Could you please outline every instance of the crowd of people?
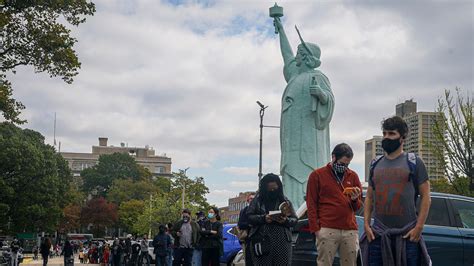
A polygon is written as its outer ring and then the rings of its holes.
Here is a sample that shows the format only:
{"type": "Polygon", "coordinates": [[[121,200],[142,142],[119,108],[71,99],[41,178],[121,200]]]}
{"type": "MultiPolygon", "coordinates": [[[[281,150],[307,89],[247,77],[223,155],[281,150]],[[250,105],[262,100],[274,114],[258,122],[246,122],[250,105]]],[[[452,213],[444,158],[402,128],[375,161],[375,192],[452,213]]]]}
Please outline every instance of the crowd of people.
{"type": "MultiPolygon", "coordinates": [[[[306,193],[307,214],[310,231],[314,236],[318,256],[314,264],[326,266],[332,265],[336,254],[339,254],[339,263],[344,266],[356,266],[358,257],[364,265],[376,266],[387,265],[406,265],[411,266],[430,265],[431,261],[421,234],[427,217],[430,205],[430,186],[428,175],[423,161],[414,154],[404,152],[403,147],[406,141],[409,126],[401,117],[395,116],[383,120],[382,127],[383,134],[382,147],[386,154],[375,159],[370,166],[369,183],[364,203],[362,199],[362,188],[357,173],[348,167],[354,156],[352,149],[348,144],[340,143],[333,148],[331,161],[326,165],[313,171],[308,177],[306,193]],[[364,204],[364,234],[359,236],[355,214],[364,204]],[[416,205],[419,198],[421,207],[417,213],[416,205]]],[[[245,265],[291,265],[292,252],[290,228],[297,223],[294,208],[284,194],[279,176],[272,174],[267,174],[260,180],[258,194],[248,196],[249,206],[241,211],[238,225],[245,255],[245,265]],[[281,205],[286,202],[287,211],[281,210],[281,205]]]]}
{"type": "MultiPolygon", "coordinates": [[[[431,262],[421,234],[427,217],[430,205],[430,186],[426,169],[422,160],[414,154],[404,152],[403,148],[408,132],[408,126],[402,118],[397,116],[386,119],[382,125],[383,134],[382,147],[386,154],[375,159],[370,166],[369,183],[364,203],[362,200],[362,188],[357,173],[349,168],[354,155],[350,145],[343,143],[334,146],[331,161],[326,165],[313,171],[308,177],[306,197],[307,213],[309,229],[314,235],[317,252],[317,265],[332,265],[336,254],[339,254],[340,264],[350,266],[357,265],[357,258],[362,259],[362,264],[374,266],[385,265],[429,265],[431,262]],[[359,236],[355,214],[364,204],[364,234],[359,236]],[[416,201],[420,198],[420,210],[416,211],[416,201]]],[[[45,238],[42,242],[39,251],[46,266],[52,253],[64,255],[64,264],[69,265],[74,254],[78,253],[80,263],[98,263],[104,265],[150,265],[149,242],[153,248],[156,265],[163,266],[193,265],[198,266],[218,266],[223,252],[223,227],[218,208],[212,207],[205,214],[199,211],[193,219],[190,209],[182,210],[181,219],[173,224],[160,224],[158,233],[150,243],[146,234],[136,240],[129,234],[125,240],[116,238],[111,245],[99,242],[90,242],[86,244],[66,241],[62,248],[58,246],[53,247],[49,238],[45,238]]],[[[279,176],[271,173],[266,175],[260,180],[258,191],[247,198],[249,205],[241,211],[238,224],[239,234],[245,257],[245,265],[249,266],[290,265],[292,257],[292,233],[290,229],[296,225],[298,221],[294,208],[283,192],[283,185],[279,176]]],[[[17,250],[16,241],[12,245],[12,251],[17,250]]]]}

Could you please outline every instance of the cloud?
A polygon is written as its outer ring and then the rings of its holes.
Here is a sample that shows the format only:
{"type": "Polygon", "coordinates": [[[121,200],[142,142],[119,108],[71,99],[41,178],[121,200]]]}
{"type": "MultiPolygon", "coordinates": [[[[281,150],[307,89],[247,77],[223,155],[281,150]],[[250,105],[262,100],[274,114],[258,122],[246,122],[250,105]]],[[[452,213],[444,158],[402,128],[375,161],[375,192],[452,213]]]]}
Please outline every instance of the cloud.
{"type": "MultiPolygon", "coordinates": [[[[25,126],[39,131],[52,143],[54,111],[57,113],[57,139],[61,141],[63,151],[89,152],[99,136],[107,136],[111,144],[118,145],[123,141],[135,146],[151,145],[159,154],[165,153],[173,159],[173,170],[190,166],[193,174],[205,177],[211,192],[208,198],[211,203],[225,204],[227,197],[236,195],[245,183],[255,179],[258,165],[259,123],[257,99],[268,105],[264,119],[265,125],[279,125],[281,95],[286,85],[282,73],[283,64],[278,43],[268,11],[271,2],[201,1],[157,1],[151,0],[119,1],[97,1],[97,13],[77,28],[70,28],[79,41],[76,46],[82,66],[73,84],[69,85],[56,78],[50,79],[47,74],[35,74],[31,67],[20,68],[17,74],[8,76],[13,81],[14,96],[27,106],[23,116],[30,122],[25,126]]],[[[317,43],[322,48],[321,69],[329,78],[337,101],[331,127],[331,145],[345,141],[354,148],[355,156],[352,165],[363,176],[364,140],[380,133],[380,120],[395,113],[395,104],[413,97],[421,111],[432,111],[443,90],[459,86],[471,91],[474,84],[473,17],[471,13],[474,4],[469,1],[434,2],[384,1],[375,3],[371,1],[303,2],[285,1],[280,3],[285,9],[283,20],[291,45],[295,48],[300,41],[292,26],[297,24],[305,41],[317,43]]],[[[263,136],[263,172],[278,173],[280,156],[279,129],[265,128],[263,136]]]]}
{"type": "Polygon", "coordinates": [[[253,190],[255,191],[258,186],[258,182],[256,181],[231,181],[230,186],[234,188],[238,188],[245,189],[253,190]]]}

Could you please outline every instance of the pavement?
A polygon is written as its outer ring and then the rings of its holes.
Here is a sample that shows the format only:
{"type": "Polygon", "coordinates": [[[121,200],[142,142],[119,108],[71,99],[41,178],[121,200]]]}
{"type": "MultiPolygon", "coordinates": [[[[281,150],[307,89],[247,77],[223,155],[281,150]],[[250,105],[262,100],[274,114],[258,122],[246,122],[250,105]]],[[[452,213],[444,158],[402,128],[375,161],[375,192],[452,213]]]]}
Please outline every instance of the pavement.
{"type": "MultiPolygon", "coordinates": [[[[48,261],[48,266],[63,266],[64,264],[64,260],[63,256],[59,256],[59,257],[50,258],[48,261]]],[[[30,257],[26,257],[23,261],[23,263],[19,265],[41,265],[44,263],[40,255],[38,260],[34,260],[30,257]]],[[[79,261],[78,256],[75,256],[74,263],[76,265],[81,265],[79,261]]],[[[98,264],[86,264],[89,265],[100,265],[98,264]]]]}

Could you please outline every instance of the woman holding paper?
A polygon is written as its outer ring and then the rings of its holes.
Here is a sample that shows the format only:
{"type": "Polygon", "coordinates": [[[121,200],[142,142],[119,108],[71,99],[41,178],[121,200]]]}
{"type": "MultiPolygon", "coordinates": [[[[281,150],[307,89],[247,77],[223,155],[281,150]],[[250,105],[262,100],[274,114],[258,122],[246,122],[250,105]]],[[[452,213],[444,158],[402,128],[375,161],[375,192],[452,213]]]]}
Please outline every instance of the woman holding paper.
{"type": "Polygon", "coordinates": [[[250,246],[253,260],[255,265],[291,265],[291,242],[292,240],[290,228],[297,224],[297,218],[291,202],[284,196],[282,184],[280,177],[271,173],[264,176],[260,181],[259,186],[259,190],[255,198],[251,203],[247,212],[249,221],[251,228],[249,235],[251,242],[250,246]]]}

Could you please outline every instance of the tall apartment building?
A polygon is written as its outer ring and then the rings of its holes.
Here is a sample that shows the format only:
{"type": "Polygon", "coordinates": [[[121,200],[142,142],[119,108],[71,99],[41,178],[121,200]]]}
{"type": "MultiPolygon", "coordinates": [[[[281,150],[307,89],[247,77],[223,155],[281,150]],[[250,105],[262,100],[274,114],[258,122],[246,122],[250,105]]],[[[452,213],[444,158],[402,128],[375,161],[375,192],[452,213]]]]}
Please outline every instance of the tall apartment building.
{"type": "Polygon", "coordinates": [[[365,181],[368,182],[369,176],[369,166],[373,159],[380,155],[383,155],[383,151],[381,142],[383,137],[381,136],[373,136],[373,138],[365,141],[365,181]]]}
{"type": "Polygon", "coordinates": [[[74,176],[80,176],[80,172],[85,169],[95,166],[98,162],[99,156],[104,154],[123,153],[128,154],[135,158],[136,162],[146,168],[155,176],[171,176],[171,158],[164,156],[156,156],[154,149],[147,146],[143,147],[128,147],[123,143],[117,147],[107,145],[108,138],[99,138],[99,146],[92,146],[92,153],[86,153],[64,152],[60,153],[68,163],[71,170],[74,176]]]}
{"type": "MultiPolygon", "coordinates": [[[[430,150],[429,145],[435,145],[432,129],[432,127],[436,119],[440,119],[442,114],[435,112],[417,112],[417,104],[412,99],[396,105],[396,115],[404,118],[408,125],[409,131],[404,147],[405,152],[412,152],[417,154],[424,161],[428,174],[430,178],[444,178],[444,172],[439,161],[434,156],[430,150]]],[[[381,148],[381,137],[374,136],[374,138],[365,141],[365,179],[368,180],[369,170],[370,161],[377,156],[382,154],[383,150],[381,148]]]]}
{"type": "Polygon", "coordinates": [[[436,179],[444,177],[444,171],[441,164],[430,150],[429,145],[438,145],[434,141],[432,127],[436,119],[440,119],[442,114],[434,112],[418,112],[414,113],[410,113],[403,117],[407,123],[409,128],[409,132],[404,147],[405,151],[416,153],[424,162],[429,176],[436,179]]]}

